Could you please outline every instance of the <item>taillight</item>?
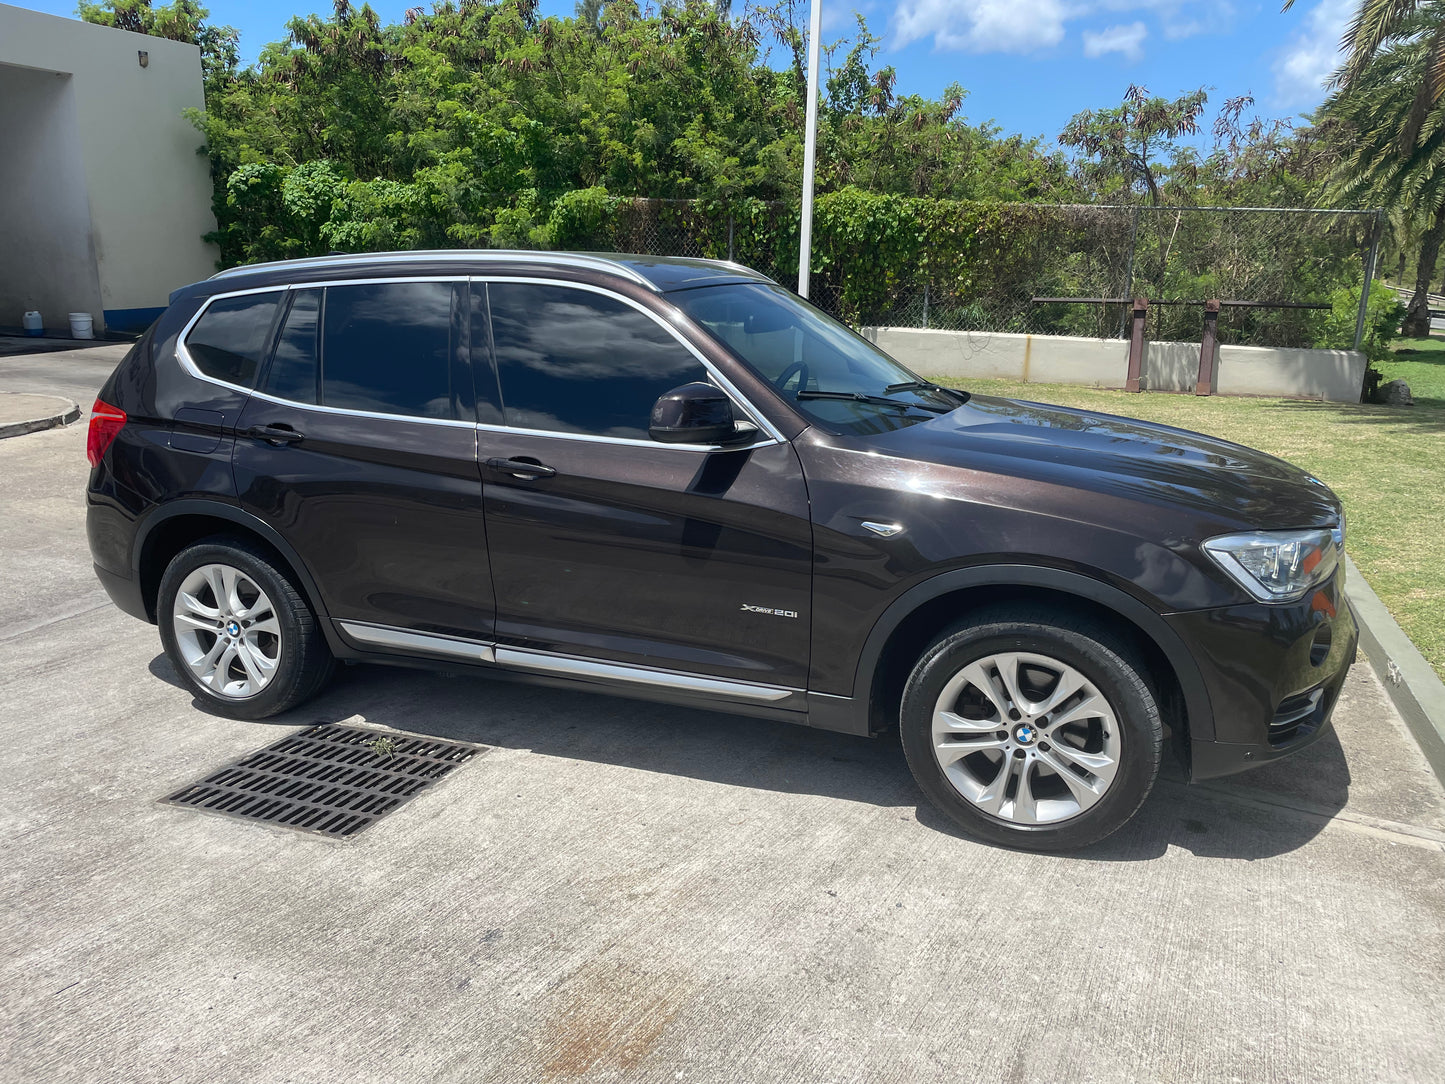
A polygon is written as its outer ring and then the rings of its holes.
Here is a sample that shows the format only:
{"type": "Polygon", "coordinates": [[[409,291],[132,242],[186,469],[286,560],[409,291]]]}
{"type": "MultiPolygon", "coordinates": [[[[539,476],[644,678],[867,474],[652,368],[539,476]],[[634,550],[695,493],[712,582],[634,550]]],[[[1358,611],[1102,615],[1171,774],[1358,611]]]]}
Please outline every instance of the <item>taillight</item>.
{"type": "Polygon", "coordinates": [[[97,398],[93,406],[88,430],[87,445],[87,456],[91,467],[99,466],[105,453],[114,441],[126,423],[128,417],[124,411],[97,398]]]}

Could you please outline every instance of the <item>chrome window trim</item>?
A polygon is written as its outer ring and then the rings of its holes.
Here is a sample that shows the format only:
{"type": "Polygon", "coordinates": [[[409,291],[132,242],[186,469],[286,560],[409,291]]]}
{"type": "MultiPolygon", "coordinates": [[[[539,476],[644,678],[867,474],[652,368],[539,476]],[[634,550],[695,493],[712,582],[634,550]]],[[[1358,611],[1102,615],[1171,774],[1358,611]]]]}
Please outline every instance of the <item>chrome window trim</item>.
{"type": "Polygon", "coordinates": [[[340,416],[420,423],[544,437],[554,437],[616,445],[671,449],[692,453],[722,450],[750,450],[787,442],[774,425],[679,331],[637,301],[602,286],[534,276],[406,275],[389,277],[331,279],[256,287],[211,294],[177,335],[176,354],[185,369],[193,378],[274,404],[302,408],[340,416]],[[684,443],[668,444],[651,440],[534,429],[469,421],[369,411],[298,402],[213,377],[199,370],[186,345],[186,339],[211,305],[220,300],[250,295],[342,286],[418,282],[473,283],[504,282],[565,287],[601,294],[638,310],[670,335],[689,352],[768,439],[737,446],[718,444],[684,443]]]}
{"type": "MultiPolygon", "coordinates": [[[[235,297],[271,293],[281,294],[283,299],[290,287],[279,285],[233,291],[210,295],[181,329],[176,338],[176,354],[188,374],[197,379],[247,395],[252,394],[253,389],[211,376],[201,371],[188,350],[186,340],[196,325],[215,302],[235,297]]],[[[257,376],[263,366],[258,366],[257,376]]]]}
{"type": "Polygon", "coordinates": [[[743,445],[706,444],[685,442],[665,443],[648,439],[615,437],[484,423],[477,423],[477,431],[563,439],[605,444],[708,453],[722,450],[741,451],[773,446],[782,442],[770,438],[743,445]]]}
{"type": "MultiPolygon", "coordinates": [[[[475,275],[470,278],[473,283],[512,283],[541,285],[580,290],[602,295],[621,302],[643,314],[666,332],[695,358],[741,410],[770,439],[740,446],[736,450],[748,449],[786,443],[785,439],[760,410],[677,329],[639,302],[601,286],[555,279],[506,275],[475,275]]],[[[638,438],[607,437],[599,435],[570,433],[504,425],[499,426],[478,424],[480,430],[524,433],[528,435],[557,436],[598,442],[653,447],[667,447],[690,451],[734,450],[729,445],[683,443],[669,444],[638,438]]]]}
{"type": "Polygon", "coordinates": [[[332,286],[424,282],[469,283],[467,276],[438,276],[434,275],[335,280],[290,284],[283,284],[218,293],[210,296],[177,335],[176,354],[184,369],[194,378],[275,404],[317,411],[339,416],[398,421],[474,429],[475,422],[462,419],[437,418],[417,415],[400,415],[376,411],[367,411],[300,402],[271,395],[257,388],[242,386],[210,376],[199,369],[187,348],[186,340],[195,326],[213,303],[228,298],[273,292],[280,293],[332,286]]]}
{"type": "Polygon", "coordinates": [[[721,695],[735,699],[771,703],[806,692],[801,689],[607,661],[592,658],[499,645],[492,642],[435,634],[425,634],[406,629],[366,622],[339,620],[335,623],[347,636],[368,647],[419,651],[500,666],[509,669],[521,669],[576,678],[628,683],[695,693],[721,695]]]}
{"type": "Polygon", "coordinates": [[[662,293],[659,287],[624,263],[596,255],[577,253],[541,253],[523,250],[418,250],[385,253],[351,254],[242,265],[220,271],[210,276],[209,281],[267,269],[292,269],[301,271],[395,262],[431,260],[436,262],[475,263],[524,263],[604,271],[626,279],[655,293],[662,293]]]}

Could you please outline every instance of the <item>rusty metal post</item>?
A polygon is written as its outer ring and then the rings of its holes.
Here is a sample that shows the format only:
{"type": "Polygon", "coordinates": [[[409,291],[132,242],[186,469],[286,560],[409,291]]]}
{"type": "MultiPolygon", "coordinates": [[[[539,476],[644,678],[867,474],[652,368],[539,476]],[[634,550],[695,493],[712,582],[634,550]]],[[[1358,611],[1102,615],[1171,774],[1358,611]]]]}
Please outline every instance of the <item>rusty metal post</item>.
{"type": "Polygon", "coordinates": [[[1132,324],[1126,384],[1126,391],[1138,393],[1141,389],[1142,364],[1145,339],[1145,326],[1148,304],[1146,298],[1136,298],[1133,303],[1132,324]]]}
{"type": "Polygon", "coordinates": [[[1217,340],[1217,324],[1220,308],[1220,300],[1205,301],[1205,318],[1195,395],[1206,396],[1211,395],[1214,378],[1214,359],[1217,340]]]}

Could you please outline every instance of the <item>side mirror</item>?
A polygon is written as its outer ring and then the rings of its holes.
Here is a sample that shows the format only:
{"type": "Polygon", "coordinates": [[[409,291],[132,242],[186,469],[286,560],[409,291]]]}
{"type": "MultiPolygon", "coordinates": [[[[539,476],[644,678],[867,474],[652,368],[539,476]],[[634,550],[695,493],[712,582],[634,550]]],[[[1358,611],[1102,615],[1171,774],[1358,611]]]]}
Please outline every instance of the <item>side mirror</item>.
{"type": "Polygon", "coordinates": [[[695,382],[675,388],[660,397],[652,409],[649,430],[650,437],[658,442],[716,444],[733,440],[738,434],[730,399],[718,387],[702,382],[695,382]]]}

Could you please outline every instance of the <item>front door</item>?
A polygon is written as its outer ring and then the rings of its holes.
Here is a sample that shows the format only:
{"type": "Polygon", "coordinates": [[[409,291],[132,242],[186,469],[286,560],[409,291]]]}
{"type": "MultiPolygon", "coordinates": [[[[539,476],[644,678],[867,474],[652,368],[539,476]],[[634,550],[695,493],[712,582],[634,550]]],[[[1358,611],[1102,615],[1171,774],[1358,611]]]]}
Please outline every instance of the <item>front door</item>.
{"type": "Polygon", "coordinates": [[[494,612],[483,515],[477,487],[473,383],[468,364],[468,284],[464,281],[406,281],[338,285],[295,290],[268,369],[240,419],[233,463],[242,505],[275,527],[308,562],[332,618],[344,623],[349,635],[368,644],[406,644],[395,637],[356,628],[365,625],[486,640],[491,637],[494,612]]]}
{"type": "MultiPolygon", "coordinates": [[[[480,308],[490,310],[493,354],[506,424],[479,427],[478,439],[497,614],[498,659],[506,658],[505,645],[564,656],[793,689],[807,686],[811,577],[811,526],[802,469],[790,444],[764,436],[752,446],[733,450],[660,444],[647,439],[653,401],[676,386],[695,381],[718,382],[680,338],[639,306],[609,292],[569,285],[494,281],[486,285],[480,308]]],[[[474,343],[478,380],[485,380],[483,342],[474,343]]]]}

